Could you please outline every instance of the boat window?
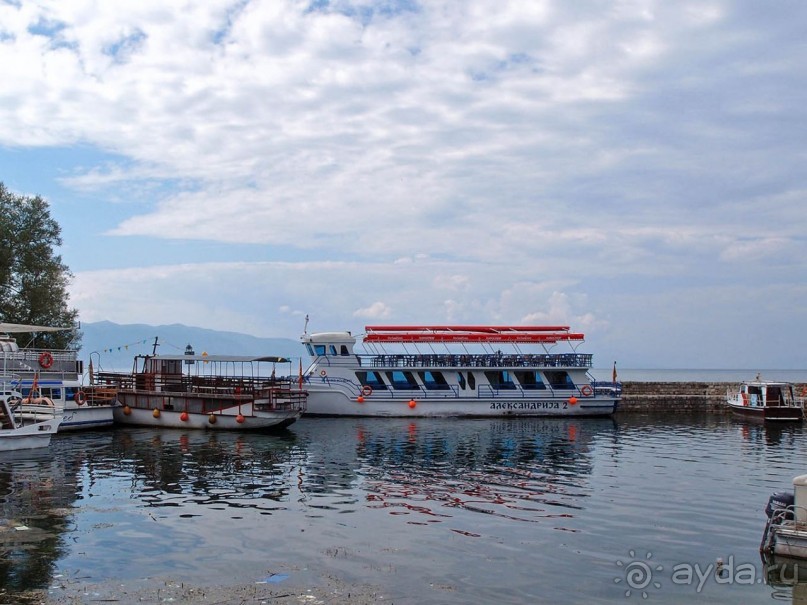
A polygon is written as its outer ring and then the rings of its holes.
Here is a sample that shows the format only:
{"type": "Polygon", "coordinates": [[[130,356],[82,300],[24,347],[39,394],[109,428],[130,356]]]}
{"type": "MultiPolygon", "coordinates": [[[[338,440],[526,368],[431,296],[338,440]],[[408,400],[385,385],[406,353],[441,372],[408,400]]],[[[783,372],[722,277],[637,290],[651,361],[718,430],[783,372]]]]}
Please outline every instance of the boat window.
{"type": "Polygon", "coordinates": [[[476,385],[475,384],[476,381],[475,376],[473,372],[468,372],[468,383],[469,389],[474,390],[476,385]]]}
{"type": "Polygon", "coordinates": [[[570,390],[575,388],[574,382],[566,371],[558,370],[546,370],[544,374],[551,388],[555,390],[570,390]]]}
{"type": "Polygon", "coordinates": [[[485,375],[492,388],[497,389],[515,389],[516,386],[509,371],[503,370],[499,371],[486,371],[485,375]]]}
{"type": "Polygon", "coordinates": [[[329,350],[331,355],[336,356],[338,353],[335,345],[329,345],[329,350]]]}
{"type": "Polygon", "coordinates": [[[316,356],[325,356],[326,354],[326,347],[325,345],[321,345],[317,344],[319,345],[314,345],[314,351],[316,356]]]}
{"type": "Polygon", "coordinates": [[[457,375],[458,384],[462,390],[465,390],[466,386],[466,380],[464,375],[462,372],[458,372],[457,375]]]}
{"type": "Polygon", "coordinates": [[[523,389],[534,390],[545,390],[546,386],[538,372],[530,370],[531,371],[515,371],[514,374],[519,383],[523,389]]]}
{"type": "Polygon", "coordinates": [[[347,346],[343,344],[340,348],[340,354],[343,356],[347,356],[349,355],[349,351],[347,346]]]}
{"type": "Polygon", "coordinates": [[[72,387],[71,387],[65,387],[65,399],[66,401],[70,400],[74,400],[76,391],[80,389],[72,387]]]}
{"type": "Polygon", "coordinates": [[[424,371],[418,373],[426,389],[431,390],[449,390],[449,386],[445,378],[441,372],[424,371]]]}
{"type": "Polygon", "coordinates": [[[382,389],[386,389],[387,387],[382,378],[380,373],[372,371],[367,372],[361,371],[356,373],[356,376],[359,382],[362,386],[369,386],[375,390],[382,389]]]}
{"type": "Polygon", "coordinates": [[[411,389],[418,389],[419,387],[411,372],[395,370],[396,371],[385,372],[388,380],[394,389],[410,390],[411,389]]]}
{"type": "Polygon", "coordinates": [[[314,350],[310,343],[306,343],[306,345],[305,345],[308,352],[309,356],[313,356],[315,355],[314,350]]]}

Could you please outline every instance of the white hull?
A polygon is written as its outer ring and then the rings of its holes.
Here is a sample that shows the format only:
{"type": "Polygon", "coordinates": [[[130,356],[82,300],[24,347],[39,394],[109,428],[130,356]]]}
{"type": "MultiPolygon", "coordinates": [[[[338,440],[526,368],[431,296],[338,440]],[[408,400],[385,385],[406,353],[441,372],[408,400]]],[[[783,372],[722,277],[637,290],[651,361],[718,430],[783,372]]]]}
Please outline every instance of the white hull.
{"type": "Polygon", "coordinates": [[[104,428],[110,427],[114,424],[113,405],[85,406],[78,406],[74,404],[73,406],[68,405],[65,409],[63,419],[59,429],[61,431],[73,431],[104,428]]]}
{"type": "Polygon", "coordinates": [[[47,447],[50,443],[52,435],[58,430],[61,419],[57,418],[28,425],[12,429],[5,429],[0,430],[0,451],[12,451],[47,447]]]}
{"type": "Polygon", "coordinates": [[[487,417],[532,416],[540,417],[555,416],[608,416],[615,412],[618,400],[612,397],[595,396],[583,398],[577,396],[574,404],[570,403],[570,397],[543,398],[493,397],[423,397],[423,392],[408,397],[384,397],[373,394],[358,402],[359,398],[330,388],[321,389],[314,385],[306,385],[309,394],[306,415],[337,416],[402,417],[487,417]]]}
{"type": "Polygon", "coordinates": [[[773,533],[773,552],[775,555],[800,559],[807,559],[807,526],[800,524],[791,523],[784,525],[776,526],[771,529],[773,533]]]}
{"type": "Polygon", "coordinates": [[[285,410],[252,412],[251,406],[244,405],[240,411],[237,407],[209,414],[195,413],[186,413],[182,411],[160,410],[156,417],[153,408],[136,408],[121,406],[114,409],[114,423],[119,424],[184,429],[257,431],[285,427],[296,421],[300,415],[300,410],[285,410]]]}

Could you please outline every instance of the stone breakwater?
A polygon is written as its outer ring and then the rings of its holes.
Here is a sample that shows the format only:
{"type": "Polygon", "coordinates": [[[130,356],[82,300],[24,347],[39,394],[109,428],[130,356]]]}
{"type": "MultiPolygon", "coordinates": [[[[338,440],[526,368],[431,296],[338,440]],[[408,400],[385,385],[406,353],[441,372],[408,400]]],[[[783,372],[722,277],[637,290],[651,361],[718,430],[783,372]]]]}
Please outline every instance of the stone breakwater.
{"type": "MultiPolygon", "coordinates": [[[[663,412],[668,413],[711,413],[715,414],[726,413],[730,411],[725,403],[727,392],[735,392],[739,387],[739,383],[723,382],[645,382],[625,381],[623,385],[622,399],[617,413],[663,412]]],[[[800,394],[806,385],[796,384],[796,393],[800,394]]]]}

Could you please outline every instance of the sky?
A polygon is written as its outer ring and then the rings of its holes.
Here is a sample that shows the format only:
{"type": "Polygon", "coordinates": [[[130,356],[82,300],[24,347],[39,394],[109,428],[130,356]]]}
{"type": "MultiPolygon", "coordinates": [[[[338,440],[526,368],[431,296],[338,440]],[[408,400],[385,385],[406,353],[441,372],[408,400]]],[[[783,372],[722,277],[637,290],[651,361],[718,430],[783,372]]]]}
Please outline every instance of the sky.
{"type": "Polygon", "coordinates": [[[0,0],[0,182],[19,195],[42,195],[62,229],[61,257],[73,275],[69,298],[81,321],[188,325],[269,337],[300,338],[309,316],[308,331],[352,330],[380,324],[568,325],[587,336],[580,350],[594,353],[594,366],[644,368],[806,368],[807,364],[807,36],[807,1],[720,0],[241,0],[102,2],[87,0],[0,0]]]}

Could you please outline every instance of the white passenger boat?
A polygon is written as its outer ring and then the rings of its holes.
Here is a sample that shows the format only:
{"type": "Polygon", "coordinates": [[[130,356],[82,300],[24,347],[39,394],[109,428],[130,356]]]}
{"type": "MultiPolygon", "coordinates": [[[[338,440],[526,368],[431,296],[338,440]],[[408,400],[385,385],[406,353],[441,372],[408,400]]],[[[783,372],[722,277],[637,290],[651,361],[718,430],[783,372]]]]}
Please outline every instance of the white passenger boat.
{"type": "MultiPolygon", "coordinates": [[[[69,431],[110,427],[113,423],[113,408],[116,403],[115,394],[106,389],[99,390],[84,382],[84,363],[78,359],[78,351],[74,349],[57,350],[44,348],[20,347],[10,334],[19,333],[63,331],[67,328],[60,328],[0,323],[0,357],[3,374],[9,378],[5,382],[12,391],[0,397],[7,399],[13,397],[25,399],[29,397],[32,385],[36,382],[38,394],[53,401],[56,407],[64,412],[59,431],[69,431]]],[[[36,412],[29,403],[19,410],[24,414],[36,412]]]]}
{"type": "Polygon", "coordinates": [[[308,415],[408,416],[600,416],[613,414],[621,397],[621,385],[616,382],[597,382],[588,373],[592,366],[592,356],[575,350],[584,339],[583,334],[573,332],[566,326],[367,326],[362,339],[363,350],[355,349],[357,339],[348,332],[304,333],[302,341],[313,361],[304,374],[308,415]],[[567,346],[569,351],[555,352],[555,346],[567,346]]]}
{"type": "Polygon", "coordinates": [[[289,359],[271,356],[184,355],[140,355],[135,357],[132,372],[97,372],[95,386],[116,389],[119,405],[114,408],[114,423],[157,427],[220,430],[250,430],[255,431],[283,428],[295,422],[305,409],[306,395],[298,376],[275,377],[276,364],[291,364],[289,359]]]}

